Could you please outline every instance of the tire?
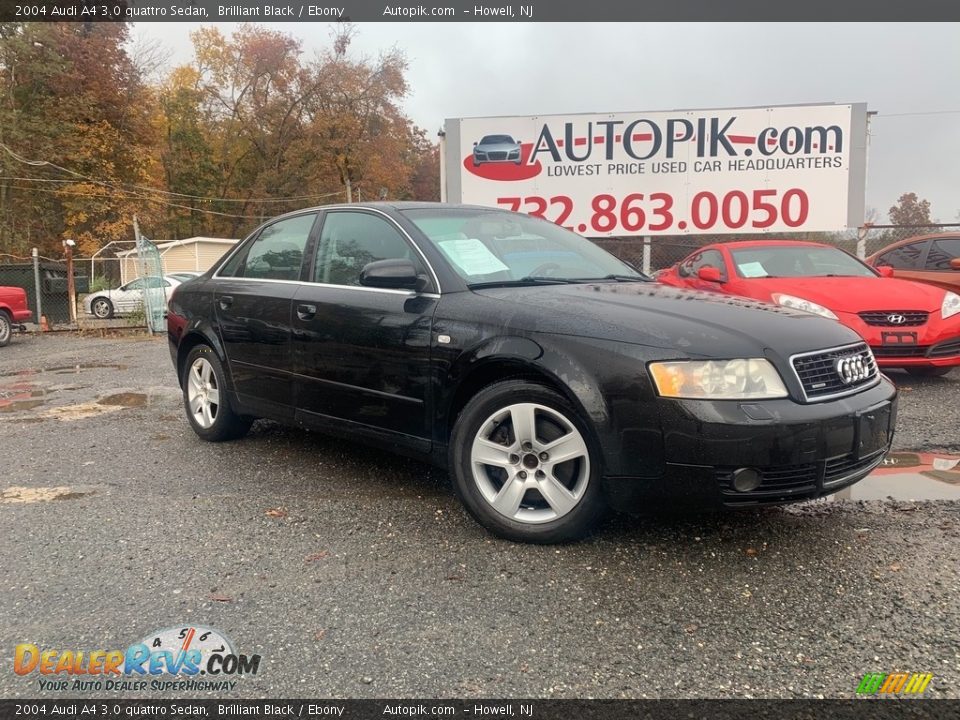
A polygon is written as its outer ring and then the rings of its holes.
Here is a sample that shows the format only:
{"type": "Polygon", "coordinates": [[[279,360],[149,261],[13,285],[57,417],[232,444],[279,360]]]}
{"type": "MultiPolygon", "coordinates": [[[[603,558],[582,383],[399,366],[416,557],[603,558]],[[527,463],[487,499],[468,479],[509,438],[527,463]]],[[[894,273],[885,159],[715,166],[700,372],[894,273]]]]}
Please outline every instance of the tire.
{"type": "Polygon", "coordinates": [[[226,391],[227,383],[223,365],[216,353],[208,345],[202,344],[193,348],[187,356],[181,381],[185,412],[192,428],[199,437],[211,443],[237,439],[246,435],[252,424],[253,420],[236,414],[230,406],[226,391]]]}
{"type": "Polygon", "coordinates": [[[908,374],[918,377],[941,377],[946,375],[954,368],[950,367],[940,367],[933,366],[929,367],[911,367],[905,368],[908,374]]]}
{"type": "Polygon", "coordinates": [[[91,311],[93,315],[99,319],[111,319],[114,315],[114,307],[110,299],[101,296],[93,299],[91,303],[91,311]]]}
{"type": "Polygon", "coordinates": [[[0,347],[7,346],[10,342],[12,335],[12,323],[11,318],[6,311],[0,309],[0,347]]]}
{"type": "Polygon", "coordinates": [[[546,544],[576,540],[591,532],[607,512],[600,481],[602,476],[600,454],[589,427],[566,399],[551,389],[525,380],[509,380],[486,387],[468,402],[456,420],[450,443],[449,462],[454,489],[472,516],[494,534],[513,541],[546,544]],[[557,452],[561,442],[569,459],[558,462],[550,459],[550,451],[557,452]],[[515,422],[522,425],[518,437],[514,430],[515,422]],[[494,462],[477,462],[484,456],[494,462]]]}

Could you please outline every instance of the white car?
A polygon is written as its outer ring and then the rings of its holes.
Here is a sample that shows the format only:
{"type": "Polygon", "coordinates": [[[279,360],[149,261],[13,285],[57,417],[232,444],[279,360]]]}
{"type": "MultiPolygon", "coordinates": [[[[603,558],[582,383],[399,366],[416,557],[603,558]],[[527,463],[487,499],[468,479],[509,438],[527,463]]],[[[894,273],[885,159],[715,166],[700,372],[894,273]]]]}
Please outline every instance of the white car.
{"type": "Polygon", "coordinates": [[[143,307],[144,288],[163,288],[166,303],[174,288],[184,281],[170,275],[159,277],[138,278],[116,289],[99,291],[89,294],[84,300],[84,308],[86,313],[101,319],[106,319],[114,316],[137,311],[143,307]]]}

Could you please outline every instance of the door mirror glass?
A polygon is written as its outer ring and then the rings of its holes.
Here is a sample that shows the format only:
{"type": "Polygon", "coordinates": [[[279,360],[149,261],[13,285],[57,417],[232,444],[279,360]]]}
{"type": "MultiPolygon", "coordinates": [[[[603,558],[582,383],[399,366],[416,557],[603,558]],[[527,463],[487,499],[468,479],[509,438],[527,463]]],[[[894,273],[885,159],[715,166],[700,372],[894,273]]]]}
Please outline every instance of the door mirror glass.
{"type": "Polygon", "coordinates": [[[405,259],[388,259],[368,263],[362,269],[360,275],[360,285],[369,287],[393,289],[416,289],[418,282],[417,272],[413,263],[405,259]]]}

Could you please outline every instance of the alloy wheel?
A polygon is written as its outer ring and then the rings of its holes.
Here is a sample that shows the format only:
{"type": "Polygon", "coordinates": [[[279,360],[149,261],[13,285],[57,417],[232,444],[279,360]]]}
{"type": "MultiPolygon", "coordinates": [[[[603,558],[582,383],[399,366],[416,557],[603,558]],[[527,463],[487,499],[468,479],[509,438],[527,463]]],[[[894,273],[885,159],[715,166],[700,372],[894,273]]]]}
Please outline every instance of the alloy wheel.
{"type": "Polygon", "coordinates": [[[219,391],[216,374],[210,362],[201,357],[196,359],[191,365],[188,376],[188,386],[187,390],[189,411],[198,425],[205,429],[212,427],[216,420],[220,404],[219,391]]]}
{"type": "Polygon", "coordinates": [[[546,523],[564,517],[576,507],[586,491],[590,475],[589,450],[582,434],[563,414],[547,406],[533,403],[518,403],[507,406],[488,417],[474,437],[471,449],[471,467],[473,479],[484,499],[500,514],[517,522],[532,524],[546,523]]]}

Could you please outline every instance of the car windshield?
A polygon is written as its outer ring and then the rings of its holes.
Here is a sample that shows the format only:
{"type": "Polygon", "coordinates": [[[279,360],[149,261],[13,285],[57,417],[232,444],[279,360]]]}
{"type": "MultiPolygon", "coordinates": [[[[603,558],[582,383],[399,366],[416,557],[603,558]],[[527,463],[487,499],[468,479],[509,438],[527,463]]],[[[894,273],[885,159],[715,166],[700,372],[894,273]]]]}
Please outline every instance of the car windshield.
{"type": "Polygon", "coordinates": [[[582,237],[549,222],[522,214],[493,210],[457,208],[408,210],[404,212],[443,255],[458,274],[471,286],[486,284],[515,284],[545,282],[579,282],[593,280],[639,281],[650,279],[582,237]]]}
{"type": "Polygon", "coordinates": [[[483,137],[479,144],[514,144],[514,141],[512,137],[508,135],[492,135],[483,137]]]}
{"type": "Polygon", "coordinates": [[[773,277],[778,278],[801,277],[877,277],[873,270],[850,255],[836,248],[813,246],[762,246],[731,250],[734,265],[739,276],[745,278],[758,278],[773,277]]]}

